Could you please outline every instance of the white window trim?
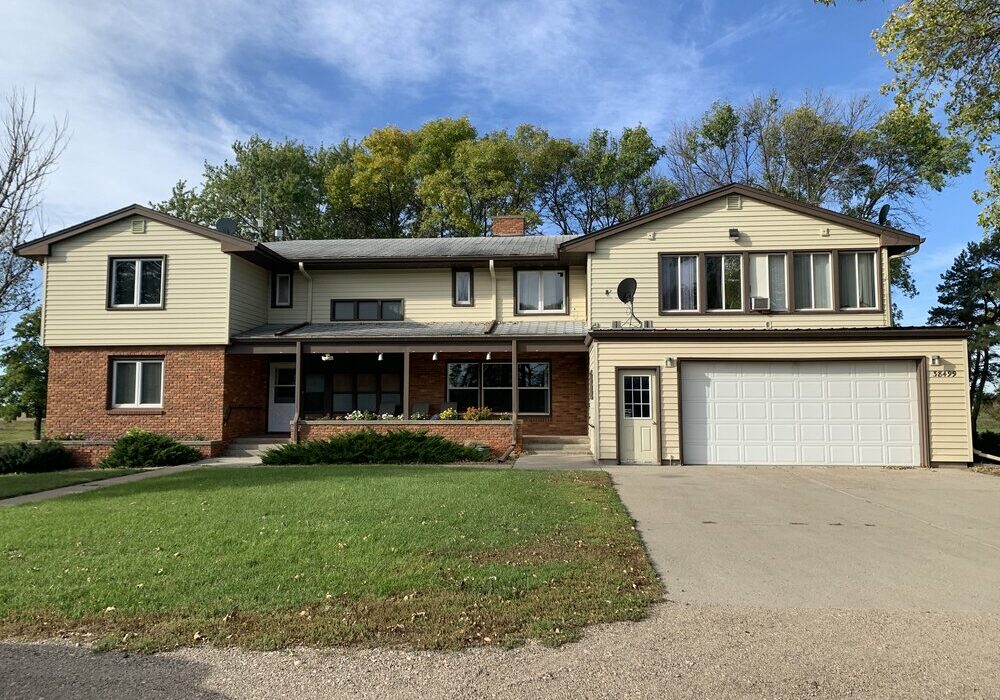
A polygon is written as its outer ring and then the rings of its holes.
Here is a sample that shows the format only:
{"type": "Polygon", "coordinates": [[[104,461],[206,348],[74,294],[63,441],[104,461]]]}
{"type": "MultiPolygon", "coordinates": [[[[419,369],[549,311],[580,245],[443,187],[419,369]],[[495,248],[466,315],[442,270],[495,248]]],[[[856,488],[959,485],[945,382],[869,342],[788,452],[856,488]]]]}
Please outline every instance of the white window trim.
{"type": "Polygon", "coordinates": [[[568,269],[542,269],[540,270],[515,270],[518,293],[515,302],[515,311],[517,315],[566,315],[567,307],[569,292],[568,283],[568,269]],[[559,309],[545,309],[544,282],[544,272],[562,273],[563,287],[562,304],[559,309]],[[538,296],[540,309],[534,310],[521,308],[520,299],[520,291],[523,287],[521,280],[521,274],[536,274],[538,278],[538,296]]]}
{"type": "MultiPolygon", "coordinates": [[[[858,260],[858,255],[871,255],[873,259],[872,271],[873,275],[874,301],[874,305],[869,307],[857,305],[853,306],[839,306],[840,298],[836,299],[840,310],[851,311],[868,311],[879,310],[879,297],[880,257],[877,250],[846,250],[838,252],[838,267],[841,256],[854,255],[855,292],[855,303],[860,302],[861,290],[861,284],[858,260]]],[[[838,268],[837,273],[839,276],[840,271],[838,268]]]]}
{"type": "MultiPolygon", "coordinates": [[[[832,253],[828,251],[819,251],[815,252],[797,252],[793,256],[809,256],[810,306],[799,308],[797,296],[796,298],[794,311],[800,312],[823,311],[834,311],[837,300],[834,299],[833,284],[833,277],[836,273],[832,268],[834,263],[832,253]],[[828,281],[827,285],[831,304],[825,307],[817,307],[815,301],[815,276],[813,262],[813,257],[821,255],[827,257],[829,261],[828,270],[828,281]]],[[[795,271],[794,258],[793,258],[793,275],[795,271]]],[[[796,283],[793,277],[793,285],[796,283]]]]}
{"type": "Polygon", "coordinates": [[[711,313],[730,313],[743,311],[746,306],[746,300],[744,297],[744,281],[743,256],[739,253],[711,253],[705,255],[706,301],[706,312],[711,313]],[[725,306],[713,309],[708,307],[708,272],[707,267],[709,258],[717,258],[721,258],[721,264],[720,287],[719,291],[723,306],[725,303],[725,284],[726,280],[725,259],[730,257],[738,259],[740,275],[739,279],[740,293],[740,303],[738,307],[734,308],[726,308],[725,306]]]}
{"type": "Polygon", "coordinates": [[[139,256],[137,257],[113,257],[111,263],[111,285],[109,303],[110,308],[153,308],[157,309],[164,307],[165,256],[139,256]],[[117,283],[116,267],[121,262],[132,262],[136,265],[133,297],[136,303],[128,304],[118,304],[114,302],[117,283]],[[153,261],[160,262],[160,280],[159,301],[155,303],[138,303],[141,298],[142,264],[146,261],[153,261]]]}
{"type": "Polygon", "coordinates": [[[292,306],[292,277],[291,273],[276,273],[274,277],[275,290],[274,291],[274,306],[277,308],[287,308],[292,306]],[[288,279],[287,294],[287,299],[283,300],[279,297],[280,289],[279,281],[283,278],[288,279]]]}
{"type": "Polygon", "coordinates": [[[165,369],[163,359],[138,359],[131,359],[113,360],[112,369],[111,402],[112,408],[162,408],[163,404],[165,369]],[[144,404],[140,402],[143,370],[142,366],[146,364],[160,364],[160,402],[153,404],[144,404]],[[133,403],[115,403],[114,399],[117,394],[118,374],[118,367],[123,364],[136,364],[134,395],[137,401],[133,403]]]}
{"type": "Polygon", "coordinates": [[[702,283],[702,276],[701,267],[698,254],[669,253],[661,256],[660,261],[661,269],[659,272],[661,283],[663,278],[662,269],[663,259],[671,259],[676,263],[678,284],[677,289],[677,309],[667,309],[663,308],[661,293],[658,303],[660,314],[684,314],[699,313],[700,309],[700,290],[702,283]],[[695,262],[695,304],[694,308],[688,309],[681,308],[682,302],[681,292],[682,286],[680,274],[680,262],[681,258],[694,258],[695,262]]]}

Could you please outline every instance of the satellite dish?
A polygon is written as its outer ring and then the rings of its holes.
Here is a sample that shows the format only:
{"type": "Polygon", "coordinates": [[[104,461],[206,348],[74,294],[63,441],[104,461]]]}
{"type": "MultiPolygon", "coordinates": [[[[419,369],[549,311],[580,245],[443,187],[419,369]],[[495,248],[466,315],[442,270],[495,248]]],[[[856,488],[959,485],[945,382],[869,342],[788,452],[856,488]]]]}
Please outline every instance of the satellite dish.
{"type": "Polygon", "coordinates": [[[885,226],[887,221],[890,208],[890,204],[884,204],[880,209],[878,215],[878,224],[881,226],[885,226]]]}
{"type": "Polygon", "coordinates": [[[624,303],[631,303],[634,299],[635,292],[637,287],[637,282],[635,278],[624,278],[619,284],[617,290],[617,295],[620,301],[624,303]]]}
{"type": "Polygon", "coordinates": [[[215,227],[218,231],[232,235],[236,235],[237,231],[237,222],[231,218],[221,218],[217,220],[215,227]]]}

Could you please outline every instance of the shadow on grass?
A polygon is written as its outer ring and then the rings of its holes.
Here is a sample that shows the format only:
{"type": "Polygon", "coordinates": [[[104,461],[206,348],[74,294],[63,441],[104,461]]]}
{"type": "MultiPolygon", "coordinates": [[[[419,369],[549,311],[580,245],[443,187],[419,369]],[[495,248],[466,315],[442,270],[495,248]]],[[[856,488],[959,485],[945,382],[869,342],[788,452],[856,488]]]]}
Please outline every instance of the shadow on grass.
{"type": "Polygon", "coordinates": [[[0,648],[0,667],[2,678],[2,695],[5,700],[36,700],[40,698],[73,698],[77,700],[105,700],[109,698],[141,697],[145,700],[225,700],[227,696],[206,688],[205,681],[211,671],[207,665],[182,659],[151,655],[137,655],[118,652],[96,653],[86,648],[59,644],[33,644],[1,643],[0,648]]]}

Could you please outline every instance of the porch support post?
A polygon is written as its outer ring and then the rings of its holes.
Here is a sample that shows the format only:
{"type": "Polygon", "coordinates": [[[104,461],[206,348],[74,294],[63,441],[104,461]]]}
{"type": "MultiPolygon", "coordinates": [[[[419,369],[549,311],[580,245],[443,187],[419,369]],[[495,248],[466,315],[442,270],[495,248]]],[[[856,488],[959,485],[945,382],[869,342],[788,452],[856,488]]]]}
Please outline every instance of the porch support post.
{"type": "Polygon", "coordinates": [[[299,443],[299,430],[301,403],[302,385],[302,342],[297,340],[295,351],[295,392],[294,415],[291,430],[291,434],[292,442],[299,443]]]}
{"type": "Polygon", "coordinates": [[[409,419],[410,415],[409,387],[410,381],[410,352],[407,348],[403,353],[403,385],[402,389],[403,415],[403,419],[409,419]]]}
{"type": "Polygon", "coordinates": [[[512,408],[511,417],[512,423],[511,446],[516,446],[517,440],[518,406],[518,342],[516,339],[511,341],[512,384],[512,408]]]}

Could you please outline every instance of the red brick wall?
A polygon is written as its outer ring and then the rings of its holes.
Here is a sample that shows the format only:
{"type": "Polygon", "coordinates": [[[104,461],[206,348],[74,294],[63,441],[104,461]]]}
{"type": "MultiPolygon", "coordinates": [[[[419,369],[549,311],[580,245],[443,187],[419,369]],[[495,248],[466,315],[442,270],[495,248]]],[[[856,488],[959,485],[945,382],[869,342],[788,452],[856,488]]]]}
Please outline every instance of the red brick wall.
{"type": "Polygon", "coordinates": [[[222,440],[225,352],[224,346],[177,346],[155,347],[124,347],[50,348],[46,435],[82,434],[89,439],[111,439],[133,427],[171,435],[176,438],[222,440]],[[109,359],[113,357],[137,357],[161,355],[164,359],[164,387],[163,408],[152,410],[109,409],[109,359]]]}
{"type": "MultiPolygon", "coordinates": [[[[399,421],[387,422],[365,421],[304,422],[298,426],[299,441],[325,439],[335,435],[362,429],[371,429],[381,433],[404,429],[413,430],[426,430],[430,433],[440,435],[460,443],[470,441],[487,445],[495,456],[504,454],[510,446],[511,438],[511,422],[489,421],[399,421]]],[[[517,439],[517,446],[521,448],[522,436],[519,429],[517,439]]]]}
{"type": "MultiPolygon", "coordinates": [[[[66,440],[63,444],[71,454],[75,466],[79,468],[92,468],[97,467],[99,462],[107,456],[111,449],[112,445],[111,441],[106,441],[99,443],[76,443],[66,440]]],[[[204,458],[217,457],[222,453],[223,449],[222,443],[214,443],[210,445],[193,445],[194,449],[198,450],[204,458]]]]}
{"type": "MultiPolygon", "coordinates": [[[[540,360],[550,361],[551,407],[549,416],[518,416],[523,422],[524,435],[587,435],[587,378],[588,364],[587,353],[576,353],[547,354],[543,353],[519,354],[519,361],[540,360]]],[[[446,399],[446,388],[445,367],[447,362],[464,360],[485,361],[483,353],[439,353],[438,360],[434,361],[431,354],[417,353],[410,355],[410,403],[422,402],[430,404],[431,411],[437,411],[446,399]]],[[[510,353],[492,353],[492,360],[510,360],[510,353]]]]}
{"type": "Polygon", "coordinates": [[[224,410],[223,439],[228,442],[237,437],[264,434],[267,430],[267,412],[269,369],[268,357],[259,355],[228,354],[225,359],[224,410]]]}

